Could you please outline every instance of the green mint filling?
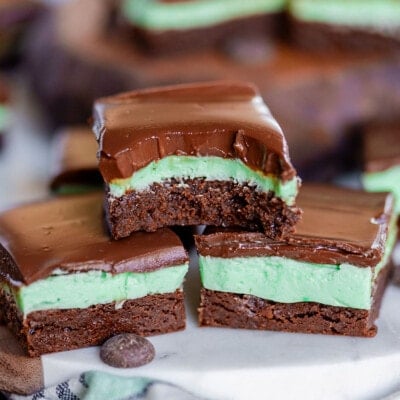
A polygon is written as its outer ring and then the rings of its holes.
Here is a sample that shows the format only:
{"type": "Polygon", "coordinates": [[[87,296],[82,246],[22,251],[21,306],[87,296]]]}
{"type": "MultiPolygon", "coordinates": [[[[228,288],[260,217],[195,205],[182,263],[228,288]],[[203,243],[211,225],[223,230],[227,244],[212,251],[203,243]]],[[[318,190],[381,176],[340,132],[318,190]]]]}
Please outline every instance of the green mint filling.
{"type": "Polygon", "coordinates": [[[242,18],[257,14],[277,12],[283,11],[287,0],[197,0],[185,2],[168,3],[168,4],[155,0],[124,0],[122,7],[123,15],[133,24],[147,29],[160,30],[183,30],[210,26],[237,18],[242,18]]]}
{"type": "Polygon", "coordinates": [[[335,265],[307,263],[281,257],[248,257],[244,258],[238,257],[227,259],[206,256],[200,258],[200,270],[203,286],[208,289],[218,291],[252,295],[265,299],[281,303],[314,302],[335,306],[349,307],[363,309],[371,309],[371,284],[373,276],[373,268],[360,268],[347,264],[335,265]]]}
{"type": "Polygon", "coordinates": [[[364,173],[362,177],[363,185],[366,190],[372,192],[391,192],[395,200],[395,210],[397,214],[400,214],[400,164],[383,171],[367,173],[364,173]]]}
{"type": "Polygon", "coordinates": [[[296,18],[307,21],[314,22],[327,23],[340,25],[391,28],[395,28],[400,26],[400,2],[397,0],[337,0],[333,1],[327,0],[294,0],[290,2],[290,11],[296,18]]]}
{"type": "Polygon", "coordinates": [[[113,275],[103,271],[93,271],[51,276],[22,287],[14,289],[14,295],[19,309],[25,315],[38,310],[80,308],[86,308],[96,304],[105,304],[115,302],[122,302],[126,300],[140,298],[150,294],[159,294],[173,292],[181,287],[185,276],[188,270],[188,263],[182,265],[163,268],[155,271],[138,273],[132,272],[126,272],[113,275]]]}
{"type": "Polygon", "coordinates": [[[224,258],[205,256],[199,256],[200,273],[203,286],[208,289],[218,291],[252,295],[268,300],[285,303],[308,302],[315,302],[327,305],[370,310],[372,303],[372,293],[374,280],[381,269],[387,265],[397,237],[396,218],[392,218],[383,258],[375,267],[359,267],[345,263],[337,265],[310,263],[276,256],[264,257],[246,257],[224,258]]]}
{"type": "Polygon", "coordinates": [[[298,178],[293,178],[292,180],[285,182],[276,177],[264,175],[261,171],[254,170],[245,165],[241,160],[235,159],[225,159],[220,157],[210,156],[201,157],[189,156],[169,156],[156,161],[154,161],[134,173],[130,178],[124,179],[115,179],[109,184],[110,192],[114,197],[121,197],[128,191],[132,190],[141,191],[147,189],[152,183],[162,183],[173,178],[179,179],[188,178],[204,178],[210,181],[214,180],[221,181],[233,180],[239,183],[247,183],[255,186],[260,190],[265,192],[272,191],[288,205],[294,204],[298,189],[298,178]]]}

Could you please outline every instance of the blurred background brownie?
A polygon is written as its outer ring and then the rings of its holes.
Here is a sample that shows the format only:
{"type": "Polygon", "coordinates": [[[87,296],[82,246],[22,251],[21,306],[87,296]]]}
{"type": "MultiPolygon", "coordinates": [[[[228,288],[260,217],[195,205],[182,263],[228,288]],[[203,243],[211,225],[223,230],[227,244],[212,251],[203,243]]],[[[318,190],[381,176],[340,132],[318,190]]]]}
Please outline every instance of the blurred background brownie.
{"type": "Polygon", "coordinates": [[[83,126],[73,126],[64,128],[58,131],[53,141],[52,152],[52,175],[50,185],[51,189],[59,194],[78,193],[102,188],[103,180],[98,169],[97,150],[97,143],[94,135],[90,127],[83,126]]]}
{"type": "Polygon", "coordinates": [[[173,55],[155,59],[144,54],[134,41],[124,39],[117,29],[110,28],[111,5],[105,1],[87,0],[72,0],[45,17],[37,27],[31,38],[27,60],[29,78],[34,91],[52,123],[58,125],[85,122],[90,115],[92,102],[95,98],[126,90],[177,83],[218,79],[239,79],[253,82],[259,87],[261,94],[282,126],[292,151],[292,159],[301,175],[321,179],[330,178],[344,169],[353,152],[351,130],[353,126],[372,119],[387,120],[397,115],[400,108],[400,59],[373,54],[357,54],[329,53],[323,57],[305,52],[287,44],[277,44],[271,47],[259,57],[252,57],[252,51],[258,52],[258,48],[238,47],[222,50],[205,49],[189,54],[173,55]],[[85,26],[77,32],[76,26],[82,14],[87,16],[85,26]]]}
{"type": "Polygon", "coordinates": [[[199,49],[226,45],[236,38],[250,41],[259,39],[266,40],[277,35],[282,22],[282,16],[286,4],[286,0],[230,0],[229,4],[224,0],[122,0],[121,15],[126,24],[132,32],[132,39],[142,47],[144,51],[156,56],[173,53],[198,51],[199,49]]]}
{"type": "Polygon", "coordinates": [[[325,52],[343,50],[354,52],[361,51],[389,51],[400,52],[400,3],[394,0],[290,0],[289,11],[291,18],[292,39],[303,48],[325,52]]]}

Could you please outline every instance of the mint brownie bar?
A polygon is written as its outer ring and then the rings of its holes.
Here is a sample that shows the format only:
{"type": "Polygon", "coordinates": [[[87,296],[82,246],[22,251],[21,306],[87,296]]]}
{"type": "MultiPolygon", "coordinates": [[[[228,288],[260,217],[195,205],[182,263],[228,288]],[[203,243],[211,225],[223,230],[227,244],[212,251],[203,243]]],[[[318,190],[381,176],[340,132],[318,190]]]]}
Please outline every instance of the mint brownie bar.
{"type": "Polygon", "coordinates": [[[163,226],[184,225],[205,225],[228,226],[236,225],[251,229],[262,229],[270,238],[279,238],[291,232],[300,214],[295,202],[299,184],[299,180],[289,158],[288,147],[282,131],[253,85],[247,83],[222,81],[198,84],[181,85],[130,92],[98,100],[94,107],[94,129],[99,145],[99,169],[106,183],[106,196],[105,207],[111,234],[116,240],[139,230],[153,231],[163,226]]]}
{"type": "Polygon", "coordinates": [[[392,196],[384,193],[369,193],[320,185],[304,185],[298,197],[298,203],[305,213],[294,234],[284,241],[271,241],[262,234],[239,231],[216,231],[196,237],[202,283],[201,304],[199,310],[199,321],[202,326],[224,326],[238,328],[277,330],[283,331],[363,336],[370,337],[376,334],[375,320],[378,316],[382,297],[391,268],[390,255],[396,239],[396,219],[392,209],[392,196]]]}
{"type": "Polygon", "coordinates": [[[96,193],[82,196],[69,196],[27,205],[0,214],[0,320],[7,324],[30,356],[36,356],[46,353],[73,349],[100,344],[113,335],[124,332],[130,332],[145,336],[175,331],[185,328],[185,315],[182,288],[183,279],[188,269],[188,257],[178,238],[172,231],[165,229],[152,233],[137,233],[124,240],[112,241],[108,236],[103,225],[102,214],[102,194],[96,193]]]}

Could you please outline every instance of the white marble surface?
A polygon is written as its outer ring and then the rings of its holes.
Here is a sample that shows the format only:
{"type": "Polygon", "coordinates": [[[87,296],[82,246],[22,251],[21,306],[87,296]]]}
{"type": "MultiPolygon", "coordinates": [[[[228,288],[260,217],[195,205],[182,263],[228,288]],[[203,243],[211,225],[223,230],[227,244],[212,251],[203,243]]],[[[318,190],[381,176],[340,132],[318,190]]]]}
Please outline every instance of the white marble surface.
{"type": "MultiPolygon", "coordinates": [[[[166,380],[180,385],[192,392],[208,399],[332,399],[373,400],[381,399],[400,389],[400,288],[392,284],[385,296],[380,318],[378,322],[379,332],[375,338],[369,339],[325,336],[208,328],[198,328],[196,324],[196,312],[199,284],[195,258],[193,258],[190,273],[184,288],[190,294],[187,302],[188,324],[186,331],[151,338],[158,354],[151,364],[137,369],[117,370],[106,366],[99,360],[98,347],[49,355],[42,357],[46,385],[50,385],[87,370],[105,370],[124,375],[139,375],[166,380]]],[[[19,203],[45,197],[47,192],[46,186],[49,173],[49,139],[40,134],[40,128],[32,122],[32,110],[19,100],[14,126],[5,150],[0,157],[0,211],[19,203]]]]}

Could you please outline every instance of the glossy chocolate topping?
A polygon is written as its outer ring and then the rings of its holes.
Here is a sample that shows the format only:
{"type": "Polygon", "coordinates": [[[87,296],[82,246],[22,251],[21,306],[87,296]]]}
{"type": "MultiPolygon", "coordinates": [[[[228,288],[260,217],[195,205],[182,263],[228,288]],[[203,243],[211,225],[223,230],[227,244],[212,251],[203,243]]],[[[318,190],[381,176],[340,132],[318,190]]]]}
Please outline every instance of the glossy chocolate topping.
{"type": "Polygon", "coordinates": [[[246,164],[267,174],[279,175],[284,181],[293,178],[296,173],[289,159],[287,143],[279,126],[263,102],[254,86],[250,84],[231,81],[216,82],[165,87],[126,93],[98,100],[94,107],[94,129],[99,143],[100,157],[99,169],[107,183],[118,178],[126,178],[152,161],[171,155],[217,156],[227,158],[239,158],[246,164]]]}
{"type": "Polygon", "coordinates": [[[94,270],[101,270],[114,273],[119,273],[128,271],[137,272],[151,271],[165,267],[182,264],[188,261],[188,257],[178,237],[170,229],[163,229],[153,233],[138,232],[125,239],[113,241],[109,238],[103,224],[102,211],[102,194],[97,193],[83,196],[69,196],[24,206],[0,214],[0,276],[6,279],[27,284],[50,275],[55,270],[60,270],[66,273],[94,270]]]}
{"type": "Polygon", "coordinates": [[[97,151],[97,143],[91,130],[84,126],[77,126],[64,129],[58,132],[55,139],[53,149],[53,176],[51,184],[52,189],[56,189],[64,184],[100,184],[101,178],[98,168],[97,151]]]}
{"type": "Polygon", "coordinates": [[[369,193],[324,185],[303,184],[296,203],[303,211],[303,217],[296,227],[296,233],[292,235],[284,242],[273,242],[260,233],[224,231],[216,231],[195,237],[198,250],[201,255],[208,255],[218,257],[274,256],[280,256],[308,262],[328,264],[347,263],[362,267],[368,267],[375,266],[381,260],[387,235],[389,221],[392,209],[392,195],[381,193],[369,193]]]}
{"type": "Polygon", "coordinates": [[[385,170],[396,165],[400,165],[400,124],[394,124],[390,125],[377,125],[368,127],[363,138],[364,142],[364,167],[366,172],[377,172],[385,170]]]}

